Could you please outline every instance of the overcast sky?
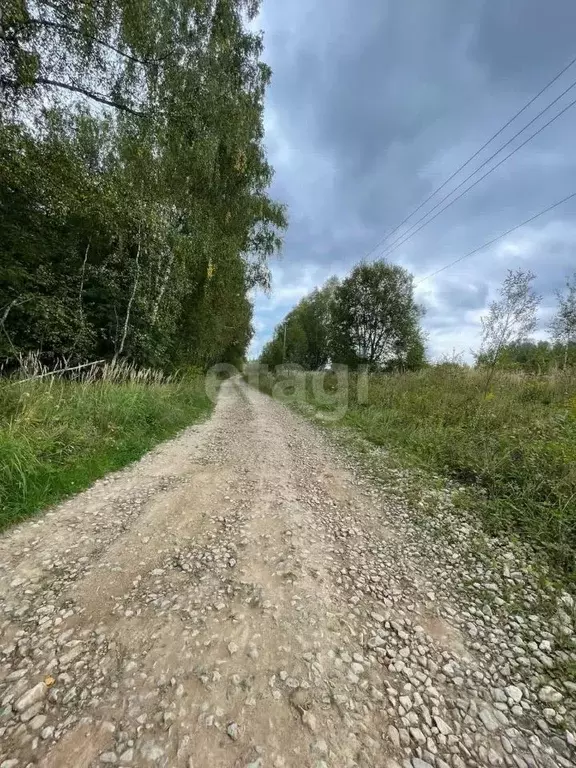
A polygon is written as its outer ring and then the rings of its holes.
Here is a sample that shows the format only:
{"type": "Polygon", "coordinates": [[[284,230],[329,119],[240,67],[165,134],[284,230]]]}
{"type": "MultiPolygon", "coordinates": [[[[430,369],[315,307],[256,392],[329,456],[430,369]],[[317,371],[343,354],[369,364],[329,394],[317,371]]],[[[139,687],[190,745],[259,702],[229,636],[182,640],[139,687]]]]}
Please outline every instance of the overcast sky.
{"type": "MultiPolygon", "coordinates": [[[[374,0],[264,0],[259,23],[265,34],[265,58],[274,71],[267,99],[266,123],[268,154],[276,171],[272,195],[288,204],[290,222],[281,259],[274,260],[272,296],[256,295],[254,355],[271,335],[274,327],[302,296],[334,274],[343,276],[576,55],[576,0],[374,0]]],[[[408,267],[418,280],[576,190],[576,107],[571,109],[442,215],[385,258],[408,267]]],[[[417,297],[426,306],[425,328],[432,358],[478,347],[479,319],[508,268],[526,267],[538,274],[537,287],[544,298],[540,323],[544,329],[554,301],[554,291],[576,267],[576,198],[541,219],[417,287],[417,297]]],[[[427,207],[432,206],[576,79],[575,65],[427,207]]],[[[501,158],[575,97],[576,87],[492,163],[501,158]]],[[[406,226],[412,225],[428,208],[423,208],[406,226]]],[[[384,244],[371,258],[383,253],[384,244]]]]}

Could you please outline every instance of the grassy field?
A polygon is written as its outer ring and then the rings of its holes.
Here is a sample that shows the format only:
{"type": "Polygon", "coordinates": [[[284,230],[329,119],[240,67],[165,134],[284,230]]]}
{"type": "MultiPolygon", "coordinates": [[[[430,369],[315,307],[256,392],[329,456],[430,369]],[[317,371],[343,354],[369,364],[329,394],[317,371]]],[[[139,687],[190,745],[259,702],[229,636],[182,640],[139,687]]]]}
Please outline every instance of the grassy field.
{"type": "MultiPolygon", "coordinates": [[[[306,386],[296,379],[292,399],[313,405],[317,415],[343,412],[342,418],[326,422],[334,427],[351,427],[372,443],[387,447],[404,464],[416,465],[444,475],[464,490],[457,495],[458,502],[481,516],[487,532],[520,537],[544,552],[556,568],[572,579],[576,579],[576,373],[539,377],[499,372],[487,389],[485,372],[454,366],[436,366],[417,373],[371,376],[364,391],[355,377],[351,377],[346,408],[338,401],[335,375],[306,374],[306,386]]],[[[270,375],[261,375],[257,384],[265,391],[278,393],[279,381],[270,375]]]]}
{"type": "Polygon", "coordinates": [[[21,383],[8,380],[0,381],[0,530],[88,486],[96,479],[137,459],[159,442],[174,435],[184,427],[207,416],[211,406],[205,393],[203,376],[187,376],[178,381],[162,381],[159,376],[120,374],[99,380],[67,381],[53,377],[21,383]]]}

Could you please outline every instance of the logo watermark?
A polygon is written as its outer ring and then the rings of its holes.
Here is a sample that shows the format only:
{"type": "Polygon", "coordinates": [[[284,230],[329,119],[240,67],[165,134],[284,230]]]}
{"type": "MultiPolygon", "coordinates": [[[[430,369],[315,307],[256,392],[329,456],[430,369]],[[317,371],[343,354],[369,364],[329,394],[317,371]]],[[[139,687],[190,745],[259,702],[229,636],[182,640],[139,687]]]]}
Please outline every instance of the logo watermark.
{"type": "Polygon", "coordinates": [[[219,363],[210,368],[206,375],[205,390],[211,401],[215,403],[223,381],[235,377],[241,377],[253,388],[264,391],[275,400],[288,405],[305,405],[314,410],[315,417],[326,422],[335,422],[341,420],[347,413],[351,403],[364,404],[368,403],[369,387],[368,366],[352,369],[345,365],[335,365],[325,370],[309,372],[297,364],[285,364],[272,367],[261,364],[246,364],[242,371],[230,363],[219,363]]]}

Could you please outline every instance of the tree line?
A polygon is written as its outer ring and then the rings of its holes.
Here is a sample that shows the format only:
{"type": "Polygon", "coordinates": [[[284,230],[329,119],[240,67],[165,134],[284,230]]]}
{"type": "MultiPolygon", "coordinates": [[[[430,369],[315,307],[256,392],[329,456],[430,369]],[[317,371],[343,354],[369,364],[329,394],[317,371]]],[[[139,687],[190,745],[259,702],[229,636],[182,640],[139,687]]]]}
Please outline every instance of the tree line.
{"type": "Polygon", "coordinates": [[[269,286],[268,258],[279,248],[286,219],[284,207],[267,195],[273,173],[263,146],[263,99],[272,72],[262,61],[262,36],[251,31],[249,23],[258,11],[258,0],[42,0],[5,0],[0,19],[0,357],[15,358],[29,351],[74,361],[121,358],[166,369],[225,360],[236,363],[243,358],[252,335],[250,289],[269,286]]]}
{"type": "Polygon", "coordinates": [[[420,325],[424,309],[415,302],[412,275],[402,267],[381,261],[357,265],[345,279],[330,278],[324,286],[302,299],[275,330],[272,339],[264,346],[259,362],[272,367],[285,363],[297,364],[309,370],[321,369],[330,364],[343,364],[353,367],[365,365],[372,370],[412,370],[422,366],[425,360],[424,341],[420,325]]]}
{"type": "MultiPolygon", "coordinates": [[[[414,299],[413,276],[402,267],[381,261],[357,265],[345,279],[330,278],[323,286],[302,299],[275,329],[272,339],[264,346],[260,359],[261,364],[273,367],[283,364],[297,364],[307,370],[319,370],[333,364],[345,364],[352,367],[366,366],[373,371],[399,371],[416,370],[426,365],[425,337],[420,324],[425,310],[414,299]]],[[[500,288],[498,298],[491,303],[482,321],[482,343],[475,355],[475,365],[488,370],[487,387],[496,368],[539,373],[576,366],[576,273],[567,280],[565,288],[556,292],[557,308],[548,328],[549,340],[532,340],[531,335],[537,328],[537,314],[541,301],[534,289],[534,272],[510,269],[500,288]]]]}

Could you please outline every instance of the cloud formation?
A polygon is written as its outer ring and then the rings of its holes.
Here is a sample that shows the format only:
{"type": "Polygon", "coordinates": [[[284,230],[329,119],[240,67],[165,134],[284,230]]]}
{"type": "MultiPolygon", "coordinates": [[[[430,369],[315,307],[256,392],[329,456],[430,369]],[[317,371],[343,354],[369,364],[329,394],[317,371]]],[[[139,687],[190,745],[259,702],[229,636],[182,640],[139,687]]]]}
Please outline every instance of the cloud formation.
{"type": "MultiPolygon", "coordinates": [[[[267,149],[276,171],[273,194],[288,204],[291,218],[281,262],[274,266],[273,296],[255,298],[255,315],[258,331],[252,347],[255,355],[286,312],[307,292],[333,274],[345,274],[575,56],[576,4],[571,0],[554,0],[544,6],[540,0],[460,0],[411,0],[410,4],[383,0],[337,0],[312,4],[305,0],[282,3],[265,0],[259,21],[265,33],[266,57],[274,72],[266,106],[267,149]]],[[[565,114],[422,231],[385,256],[390,260],[405,265],[420,279],[576,190],[576,107],[565,114]]],[[[537,288],[543,296],[542,324],[550,314],[554,291],[576,267],[576,200],[422,284],[417,294],[427,311],[424,323],[433,357],[477,347],[480,317],[508,268],[525,267],[538,274],[537,288]]],[[[576,79],[575,65],[453,183],[459,182],[576,79]]],[[[576,95],[576,88],[507,150],[512,149],[576,95]]],[[[370,257],[379,256],[398,236],[398,232],[370,257]]]]}

